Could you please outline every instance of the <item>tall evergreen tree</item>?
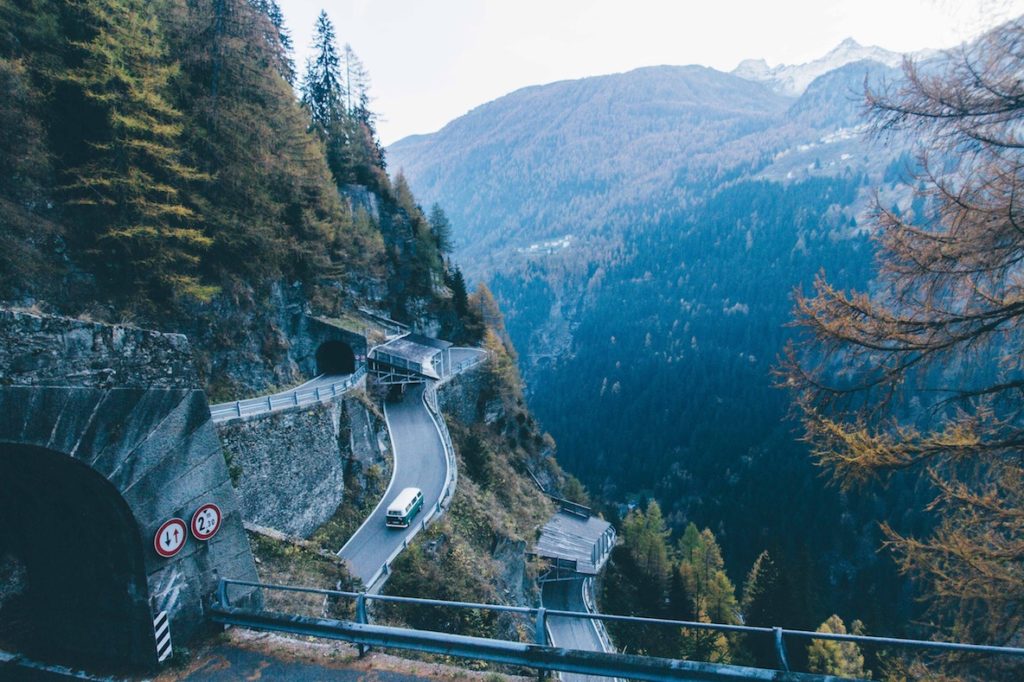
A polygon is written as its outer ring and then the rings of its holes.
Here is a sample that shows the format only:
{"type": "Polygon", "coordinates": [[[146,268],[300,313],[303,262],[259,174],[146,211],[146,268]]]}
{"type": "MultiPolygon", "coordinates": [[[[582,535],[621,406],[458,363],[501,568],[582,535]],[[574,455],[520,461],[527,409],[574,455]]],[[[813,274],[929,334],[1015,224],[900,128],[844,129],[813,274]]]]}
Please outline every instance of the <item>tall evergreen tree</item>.
{"type": "Polygon", "coordinates": [[[460,318],[464,317],[468,311],[469,307],[467,290],[464,276],[460,268],[456,266],[453,271],[449,281],[449,286],[452,291],[452,296],[453,306],[457,314],[460,318]]]}
{"type": "Polygon", "coordinates": [[[295,86],[296,71],[293,53],[294,48],[290,32],[285,25],[283,15],[277,0],[250,0],[252,6],[268,20],[273,30],[265,34],[266,43],[272,50],[276,58],[277,70],[289,85],[295,86]]]}
{"type": "Polygon", "coordinates": [[[302,85],[302,100],[308,109],[314,125],[325,138],[330,135],[332,130],[342,121],[347,96],[341,71],[341,62],[337,48],[334,26],[326,12],[322,10],[318,16],[314,28],[313,55],[307,63],[307,68],[302,85]]]}
{"type": "Polygon", "coordinates": [[[365,117],[366,122],[372,121],[373,117],[368,108],[369,102],[369,92],[370,82],[368,70],[354,51],[350,44],[346,43],[343,48],[342,57],[342,73],[344,78],[346,110],[349,114],[357,118],[365,117]]]}
{"type": "Polygon", "coordinates": [[[453,249],[451,224],[443,209],[438,203],[434,203],[431,208],[428,221],[432,233],[437,243],[437,249],[443,253],[451,253],[453,249]]]}
{"type": "Polygon", "coordinates": [[[205,178],[181,160],[182,115],[169,99],[169,83],[178,74],[178,66],[168,59],[165,43],[152,4],[138,0],[92,0],[73,4],[73,10],[90,37],[73,43],[72,67],[64,77],[80,99],[89,128],[85,131],[86,155],[66,172],[65,196],[82,228],[76,241],[93,254],[108,284],[127,296],[141,294],[163,299],[180,294],[203,299],[212,295],[216,288],[201,284],[198,274],[199,259],[212,242],[197,225],[197,216],[187,197],[190,185],[205,178]]]}
{"type": "MultiPolygon", "coordinates": [[[[766,550],[756,559],[748,575],[744,586],[741,604],[745,625],[769,627],[782,625],[780,618],[782,596],[780,590],[778,569],[766,550]]],[[[754,658],[755,664],[760,667],[772,667],[778,663],[774,642],[763,636],[747,638],[746,646],[754,658]]]]}

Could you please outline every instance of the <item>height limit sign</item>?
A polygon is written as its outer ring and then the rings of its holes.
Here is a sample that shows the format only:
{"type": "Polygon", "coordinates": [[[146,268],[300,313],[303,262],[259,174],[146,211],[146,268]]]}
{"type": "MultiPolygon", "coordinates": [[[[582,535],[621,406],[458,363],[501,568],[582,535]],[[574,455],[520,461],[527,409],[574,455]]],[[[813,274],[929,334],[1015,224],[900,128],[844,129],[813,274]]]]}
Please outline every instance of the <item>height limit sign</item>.
{"type": "Polygon", "coordinates": [[[215,503],[207,503],[200,507],[194,514],[191,521],[191,526],[192,534],[199,540],[203,541],[208,540],[214,536],[221,526],[222,514],[220,509],[215,503]]]}
{"type": "Polygon", "coordinates": [[[161,557],[168,558],[172,557],[178,553],[183,547],[187,538],[187,527],[184,521],[179,518],[172,518],[161,525],[154,538],[154,546],[155,550],[161,557]]]}

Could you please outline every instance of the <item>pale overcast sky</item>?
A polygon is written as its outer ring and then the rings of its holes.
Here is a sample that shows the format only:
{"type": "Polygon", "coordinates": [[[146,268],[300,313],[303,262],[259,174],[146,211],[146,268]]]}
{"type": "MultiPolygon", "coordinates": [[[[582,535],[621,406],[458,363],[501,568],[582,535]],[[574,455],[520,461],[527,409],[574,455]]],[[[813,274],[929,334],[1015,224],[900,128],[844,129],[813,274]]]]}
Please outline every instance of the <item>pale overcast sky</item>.
{"type": "Polygon", "coordinates": [[[325,8],[335,24],[340,44],[350,43],[372,75],[373,110],[380,115],[379,134],[386,145],[410,134],[433,132],[471,108],[525,86],[662,64],[700,64],[727,71],[744,58],[765,58],[770,65],[802,63],[821,56],[845,38],[898,51],[951,47],[997,23],[1024,13],[1024,0],[278,0],[294,39],[300,71],[308,53],[314,19],[325,8]]]}

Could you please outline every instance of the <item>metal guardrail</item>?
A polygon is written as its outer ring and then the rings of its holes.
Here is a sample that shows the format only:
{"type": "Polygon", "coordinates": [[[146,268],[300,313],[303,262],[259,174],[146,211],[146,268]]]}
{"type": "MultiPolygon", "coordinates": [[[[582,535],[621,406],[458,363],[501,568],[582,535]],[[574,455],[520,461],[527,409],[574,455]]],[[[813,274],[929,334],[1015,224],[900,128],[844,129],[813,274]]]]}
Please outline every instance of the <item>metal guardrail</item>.
{"type": "Polygon", "coordinates": [[[546,493],[549,498],[558,506],[561,511],[586,519],[590,518],[593,514],[592,509],[586,506],[550,493],[546,493]]]}
{"type": "Polygon", "coordinates": [[[210,407],[211,417],[215,423],[243,417],[266,413],[287,408],[323,402],[344,394],[359,384],[368,371],[364,365],[340,381],[308,388],[299,387],[293,391],[239,401],[218,404],[210,407]]]}
{"type": "MultiPolygon", "coordinates": [[[[581,654],[589,654],[590,658],[560,657],[572,650],[554,649],[563,653],[537,658],[525,657],[521,648],[515,659],[492,657],[495,643],[524,645],[509,642],[395,628],[351,629],[351,625],[367,627],[366,601],[375,601],[520,614],[533,619],[536,645],[547,646],[547,618],[553,616],[605,622],[615,622],[734,633],[773,638],[779,658],[780,670],[767,670],[772,676],[742,677],[735,670],[752,671],[761,670],[725,666],[733,671],[730,677],[701,676],[682,679],[716,680],[721,679],[823,680],[834,678],[788,672],[784,639],[845,641],[866,645],[938,652],[956,652],[1017,657],[1024,657],[1024,648],[816,632],[775,627],[763,627],[648,618],[501,605],[390,596],[223,579],[219,580],[218,602],[212,610],[215,621],[225,623],[341,639],[367,645],[395,646],[552,670],[651,680],[680,679],[675,667],[664,668],[666,659],[652,659],[600,652],[574,652],[581,654]],[[232,585],[269,590],[315,594],[356,601],[357,624],[231,607],[229,589],[232,585]],[[649,665],[634,661],[625,667],[625,658],[655,661],[649,665]],[[387,634],[407,633],[394,640],[387,639],[387,634]],[[600,667],[583,663],[585,661],[600,661],[600,667]],[[447,641],[451,645],[440,648],[423,648],[439,646],[447,641]]],[[[514,650],[498,647],[507,654],[514,650]]]]}
{"type": "MultiPolygon", "coordinates": [[[[481,351],[474,357],[463,361],[459,363],[453,368],[448,368],[447,372],[441,378],[438,384],[443,384],[466,370],[481,364],[489,358],[489,353],[481,349],[473,349],[481,351]]],[[[452,350],[459,350],[464,349],[461,347],[457,347],[452,350]]]]}
{"type": "Polygon", "coordinates": [[[358,307],[357,310],[372,319],[383,327],[394,329],[397,335],[407,334],[410,330],[410,326],[387,317],[382,314],[365,307],[358,307]]]}
{"type": "Polygon", "coordinates": [[[370,646],[411,650],[553,671],[659,682],[677,681],[734,682],[739,679],[779,682],[839,682],[841,678],[801,673],[791,673],[718,664],[630,655],[583,651],[516,642],[327,619],[296,616],[228,607],[214,606],[211,610],[214,622],[262,630],[297,633],[302,635],[352,642],[363,648],[370,646]]]}
{"type": "MultiPolygon", "coordinates": [[[[593,589],[595,578],[589,577],[583,581],[583,592],[584,604],[591,613],[597,613],[596,601],[594,596],[593,589]]],[[[611,653],[616,650],[612,642],[603,621],[593,621],[603,651],[611,653]]]]}

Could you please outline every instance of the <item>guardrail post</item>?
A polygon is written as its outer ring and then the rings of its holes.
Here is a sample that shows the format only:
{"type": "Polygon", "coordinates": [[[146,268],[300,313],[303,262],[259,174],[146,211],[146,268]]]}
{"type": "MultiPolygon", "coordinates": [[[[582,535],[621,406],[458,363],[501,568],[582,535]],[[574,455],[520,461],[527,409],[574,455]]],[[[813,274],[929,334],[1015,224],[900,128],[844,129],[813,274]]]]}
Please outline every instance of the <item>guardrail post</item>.
{"type": "Polygon", "coordinates": [[[299,400],[297,392],[293,392],[293,397],[294,403],[297,407],[299,404],[299,400]]]}
{"type": "Polygon", "coordinates": [[[788,662],[782,630],[780,627],[773,627],[775,646],[781,668],[784,672],[789,672],[790,668],[788,662]]]}
{"type": "MultiPolygon", "coordinates": [[[[537,609],[535,624],[535,643],[542,646],[548,646],[546,622],[546,609],[542,606],[537,609]]],[[[544,669],[538,667],[538,681],[544,680],[546,674],[544,669]]]]}
{"type": "Polygon", "coordinates": [[[535,643],[544,646],[548,645],[546,625],[546,610],[543,606],[537,609],[535,624],[535,643]]]}
{"type": "Polygon", "coordinates": [[[268,396],[267,399],[268,406],[268,410],[272,411],[273,409],[272,400],[271,396],[268,396]]]}
{"type": "Polygon", "coordinates": [[[319,386],[315,388],[315,395],[316,401],[320,402],[321,398],[320,388],[319,386]]]}
{"type": "Polygon", "coordinates": [[[229,606],[227,594],[227,584],[225,578],[219,578],[218,583],[217,596],[219,604],[222,606],[229,606]]]}
{"type": "Polygon", "coordinates": [[[236,401],[235,405],[238,416],[241,417],[242,415],[240,403],[240,401],[236,401]]]}
{"type": "MultiPolygon", "coordinates": [[[[364,624],[368,623],[366,604],[365,592],[360,592],[356,599],[356,622],[359,623],[364,624]]],[[[369,651],[369,647],[363,644],[357,644],[359,658],[362,658],[369,651]]]]}

